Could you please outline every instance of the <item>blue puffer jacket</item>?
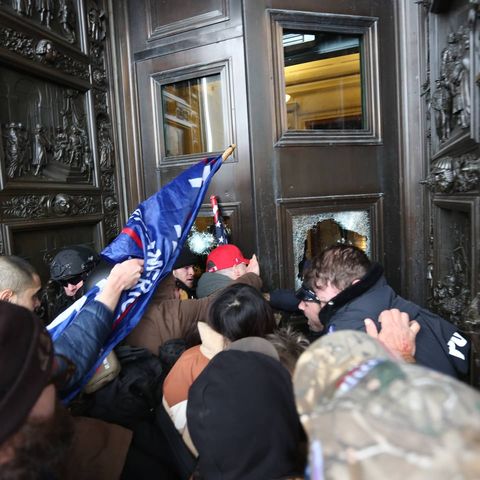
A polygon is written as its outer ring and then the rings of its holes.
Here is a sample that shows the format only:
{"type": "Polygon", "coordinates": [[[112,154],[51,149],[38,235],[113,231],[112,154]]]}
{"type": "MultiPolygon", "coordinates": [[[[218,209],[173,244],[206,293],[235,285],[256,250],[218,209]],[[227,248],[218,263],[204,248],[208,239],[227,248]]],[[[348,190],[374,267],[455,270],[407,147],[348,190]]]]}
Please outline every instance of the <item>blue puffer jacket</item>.
{"type": "Polygon", "coordinates": [[[62,355],[74,362],[76,369],[73,375],[69,380],[68,385],[64,386],[64,390],[67,391],[77,384],[89,371],[97,359],[100,351],[112,330],[113,312],[101,302],[93,300],[82,309],[74,320],[61,334],[54,343],[54,350],[56,355],[62,355]]]}
{"type": "Polygon", "coordinates": [[[455,377],[467,374],[469,367],[469,358],[470,342],[460,334],[457,328],[451,323],[423,308],[397,295],[384,279],[382,266],[374,263],[368,273],[358,282],[348,287],[331,300],[321,309],[320,318],[327,332],[350,329],[355,330],[365,331],[364,318],[372,318],[380,329],[378,318],[383,310],[395,308],[406,313],[420,324],[421,328],[416,338],[416,351],[415,358],[418,364],[422,365],[455,377]]]}

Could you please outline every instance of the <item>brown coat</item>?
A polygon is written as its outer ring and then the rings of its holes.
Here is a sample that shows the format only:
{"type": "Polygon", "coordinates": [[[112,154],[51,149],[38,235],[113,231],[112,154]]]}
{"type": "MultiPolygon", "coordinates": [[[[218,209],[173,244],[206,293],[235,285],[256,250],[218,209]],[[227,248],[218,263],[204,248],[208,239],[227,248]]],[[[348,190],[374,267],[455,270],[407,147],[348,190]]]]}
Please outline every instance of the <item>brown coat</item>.
{"type": "Polygon", "coordinates": [[[97,419],[82,417],[74,417],[74,435],[73,442],[66,467],[66,480],[116,480],[120,478],[131,442],[132,432],[118,425],[107,423],[97,419]]]}
{"type": "MultiPolygon", "coordinates": [[[[183,300],[173,299],[174,276],[170,275],[160,284],[140,322],[132,332],[127,336],[126,341],[129,345],[146,348],[151,351],[154,355],[158,355],[159,347],[168,340],[178,338],[185,338],[199,321],[205,321],[210,303],[221,290],[205,298],[183,300]]],[[[248,273],[231,283],[244,283],[260,290],[262,283],[261,278],[253,273],[248,273]]]]}

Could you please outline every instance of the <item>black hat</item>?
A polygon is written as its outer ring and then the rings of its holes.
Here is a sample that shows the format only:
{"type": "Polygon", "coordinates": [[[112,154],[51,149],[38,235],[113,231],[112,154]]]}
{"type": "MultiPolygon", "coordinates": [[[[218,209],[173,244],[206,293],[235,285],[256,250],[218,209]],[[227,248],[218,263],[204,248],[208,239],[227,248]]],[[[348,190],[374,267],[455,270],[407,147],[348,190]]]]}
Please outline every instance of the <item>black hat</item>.
{"type": "Polygon", "coordinates": [[[53,350],[51,339],[38,318],[30,311],[22,307],[6,302],[0,301],[0,445],[18,430],[23,424],[51,377],[53,350]]]}
{"type": "Polygon", "coordinates": [[[187,407],[187,425],[192,440],[199,453],[198,471],[205,480],[243,480],[283,478],[303,472],[303,460],[299,453],[299,445],[305,438],[295,406],[290,375],[278,360],[257,352],[228,350],[219,353],[211,361],[190,388],[187,407]]]}
{"type": "Polygon", "coordinates": [[[185,267],[192,265],[196,265],[200,263],[200,259],[198,255],[194,254],[185,244],[173,266],[173,270],[185,267]]]}
{"type": "Polygon", "coordinates": [[[88,273],[95,266],[98,261],[99,257],[97,253],[89,247],[85,245],[75,245],[63,249],[57,253],[50,265],[50,274],[52,279],[56,281],[69,279],[69,278],[88,273]]]}

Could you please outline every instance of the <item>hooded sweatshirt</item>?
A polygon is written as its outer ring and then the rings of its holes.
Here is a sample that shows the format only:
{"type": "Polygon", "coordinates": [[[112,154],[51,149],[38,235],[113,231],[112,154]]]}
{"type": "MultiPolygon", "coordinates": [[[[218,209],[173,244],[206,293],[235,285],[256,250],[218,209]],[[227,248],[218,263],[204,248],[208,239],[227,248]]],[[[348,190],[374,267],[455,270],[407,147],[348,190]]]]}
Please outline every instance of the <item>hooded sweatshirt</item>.
{"type": "Polygon", "coordinates": [[[197,289],[196,293],[198,298],[202,298],[206,297],[219,290],[225,288],[231,284],[233,280],[229,277],[220,273],[216,272],[204,272],[201,276],[198,282],[197,289]]]}

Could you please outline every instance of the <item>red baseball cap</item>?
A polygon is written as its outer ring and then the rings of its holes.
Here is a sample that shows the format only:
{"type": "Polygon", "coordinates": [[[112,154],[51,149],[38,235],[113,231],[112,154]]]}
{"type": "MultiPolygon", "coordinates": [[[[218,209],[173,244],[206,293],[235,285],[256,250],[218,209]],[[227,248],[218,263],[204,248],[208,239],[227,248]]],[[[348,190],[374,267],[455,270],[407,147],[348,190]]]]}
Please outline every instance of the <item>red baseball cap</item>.
{"type": "Polygon", "coordinates": [[[206,271],[209,272],[230,268],[236,265],[243,263],[247,265],[249,264],[249,260],[245,258],[239,248],[234,245],[229,244],[225,245],[221,245],[211,251],[207,258],[206,265],[206,271]]]}

